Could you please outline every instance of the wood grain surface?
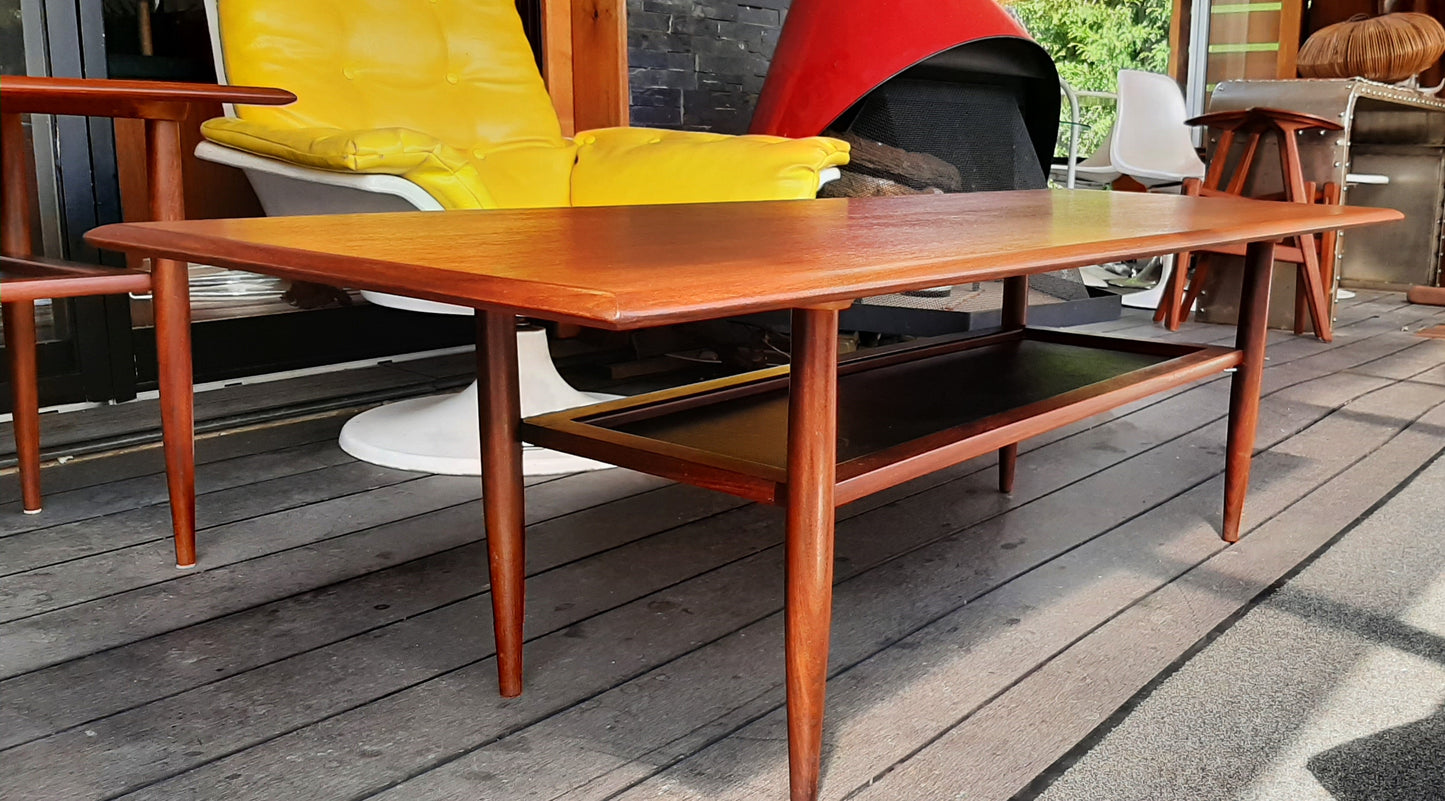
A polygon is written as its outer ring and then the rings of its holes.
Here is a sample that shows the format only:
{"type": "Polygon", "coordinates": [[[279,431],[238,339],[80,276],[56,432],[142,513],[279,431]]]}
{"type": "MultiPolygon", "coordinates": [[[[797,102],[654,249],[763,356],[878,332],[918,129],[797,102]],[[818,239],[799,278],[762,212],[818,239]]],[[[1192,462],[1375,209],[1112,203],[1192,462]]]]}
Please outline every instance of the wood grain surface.
{"type": "Polygon", "coordinates": [[[1402,219],[1394,210],[1084,191],[1035,190],[919,197],[501,211],[496,210],[123,224],[96,228],[86,238],[98,247],[216,264],[297,279],[334,283],[607,328],[622,329],[843,300],[938,285],[985,280],[1080,265],[1402,219]]]}
{"type": "Polygon", "coordinates": [[[6,75],[0,83],[3,93],[5,114],[31,113],[175,120],[183,119],[186,106],[193,103],[230,103],[248,105],[285,105],[295,101],[295,96],[288,91],[272,88],[161,81],[139,81],[13,76],[6,75]]]}

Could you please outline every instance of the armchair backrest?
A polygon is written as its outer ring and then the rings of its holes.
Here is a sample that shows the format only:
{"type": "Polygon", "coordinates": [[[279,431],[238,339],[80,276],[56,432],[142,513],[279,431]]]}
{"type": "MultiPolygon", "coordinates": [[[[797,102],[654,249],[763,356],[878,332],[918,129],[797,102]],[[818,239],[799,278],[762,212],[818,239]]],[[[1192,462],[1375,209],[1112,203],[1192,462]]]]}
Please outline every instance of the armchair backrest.
{"type": "Polygon", "coordinates": [[[245,119],[274,126],[294,128],[325,127],[350,130],[393,127],[411,128],[466,151],[506,144],[561,145],[561,129],[512,0],[206,0],[219,50],[217,79],[236,84],[284,87],[297,95],[297,103],[281,108],[245,107],[237,111],[245,119]]]}

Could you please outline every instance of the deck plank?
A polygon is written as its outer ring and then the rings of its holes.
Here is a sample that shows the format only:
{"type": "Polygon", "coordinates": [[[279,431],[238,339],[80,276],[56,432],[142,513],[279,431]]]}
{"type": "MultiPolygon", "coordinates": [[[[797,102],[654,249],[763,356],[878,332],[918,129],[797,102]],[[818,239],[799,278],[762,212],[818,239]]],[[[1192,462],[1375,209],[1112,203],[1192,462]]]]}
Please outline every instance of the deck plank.
{"type": "MultiPolygon", "coordinates": [[[[462,673],[491,707],[516,706],[495,696],[495,667],[480,671],[472,667],[493,653],[488,620],[490,599],[485,582],[476,582],[476,568],[485,562],[482,548],[462,548],[433,570],[454,574],[470,592],[456,600],[367,633],[101,720],[0,753],[0,765],[6,775],[24,778],[29,789],[47,797],[63,797],[82,787],[114,794],[283,735],[316,720],[329,720],[362,704],[375,703],[424,681],[447,687],[462,673]],[[43,767],[65,750],[82,757],[65,775],[50,775],[43,767]]],[[[562,641],[587,648],[586,620],[623,599],[645,595],[714,568],[717,559],[729,563],[758,551],[772,536],[774,509],[748,507],[753,525],[716,527],[707,539],[695,530],[662,532],[640,544],[609,548],[595,558],[563,565],[528,578],[534,598],[527,625],[562,641]]],[[[639,535],[635,528],[618,532],[629,538],[639,535]]],[[[536,672],[556,669],[544,663],[536,672]]]]}
{"type": "MultiPolygon", "coordinates": [[[[647,772],[648,763],[666,761],[706,743],[709,735],[730,734],[714,755],[699,766],[681,765],[640,792],[639,798],[741,798],[777,796],[786,783],[779,675],[737,676],[738,666],[759,660],[777,661],[776,644],[781,637],[781,621],[777,615],[726,650],[746,649],[747,653],[693,659],[701,674],[689,677],[680,663],[664,667],[673,690],[661,688],[642,693],[630,688],[595,699],[602,712],[580,711],[548,729],[553,737],[567,731],[575,760],[590,760],[591,768],[573,767],[545,777],[550,783],[534,797],[549,798],[573,776],[597,771],[607,760],[610,776],[558,798],[607,798],[647,772]],[[622,741],[629,746],[648,745],[653,749],[622,755],[617,746],[606,747],[608,715],[623,707],[646,724],[646,730],[622,741]],[[717,719],[707,719],[706,708],[728,703],[702,690],[719,684],[744,685],[751,691],[733,694],[750,702],[717,719]],[[771,712],[766,732],[752,727],[728,731],[762,712],[771,712]],[[596,738],[585,751],[577,747],[578,732],[593,734],[596,738]],[[770,765],[766,777],[758,777],[759,765],[770,765]],[[770,702],[760,710],[755,708],[764,696],[770,702]],[[720,666],[734,675],[713,674],[720,666]],[[682,714],[697,707],[698,717],[682,714]],[[657,721],[679,721],[664,728],[657,721]]],[[[1108,486],[1129,480],[1140,495],[1168,496],[1167,486],[1149,486],[1142,477],[1154,471],[1137,469],[1104,473],[1016,510],[992,523],[977,525],[863,576],[843,576],[835,600],[834,669],[879,652],[894,653],[891,645],[928,620],[960,606],[969,611],[992,586],[1012,587],[1014,570],[1026,575],[1035,565],[1129,521],[1152,520],[1158,509],[1141,518],[1133,507],[1087,504],[1087,499],[1109,494],[1108,486]],[[1072,525],[1057,525],[1066,516],[1072,525]]],[[[501,743],[396,790],[395,798],[454,798],[465,791],[456,777],[510,757],[501,743]]],[[[1183,451],[1195,480],[1218,472],[1217,459],[1206,459],[1201,447],[1182,442],[1175,448],[1159,448],[1151,463],[1174,462],[1178,472],[1183,451]]],[[[1218,517],[1219,489],[1215,487],[1209,505],[1189,508],[1190,520],[1208,551],[1221,548],[1210,520],[1218,517]]],[[[942,709],[935,698],[926,705],[902,704],[891,714],[918,717],[924,708],[942,709]]],[[[1018,659],[1013,670],[991,672],[1001,681],[1031,664],[1018,659]]],[[[849,712],[830,702],[830,720],[848,720],[849,712]]],[[[894,683],[870,683],[874,702],[894,683]]],[[[1047,569],[1039,580],[1047,590],[1057,578],[1047,569]]],[[[1051,594],[1034,592],[1020,595],[1035,604],[1051,594]]],[[[923,656],[919,670],[933,670],[939,661],[923,656]]],[[[1219,424],[1190,438],[1205,439],[1218,434],[1219,424]]],[[[909,662],[913,648],[904,647],[895,658],[909,662]]],[[[1159,535],[1152,522],[1146,528],[1152,538],[1159,535]]],[[[955,694],[970,681],[953,682],[955,694]]],[[[1087,628],[1090,617],[1081,615],[1079,624],[1087,628]]]]}
{"type": "MultiPolygon", "coordinates": [[[[39,515],[15,514],[19,504],[8,505],[0,515],[0,541],[11,536],[143,507],[167,504],[168,496],[165,474],[161,472],[70,490],[48,493],[44,500],[45,510],[39,515]]],[[[197,493],[202,494],[237,487],[279,476],[287,476],[354,461],[330,442],[320,441],[229,459],[209,465],[197,473],[197,493]]]]}
{"type": "MultiPolygon", "coordinates": [[[[280,422],[274,422],[201,434],[196,437],[196,465],[209,465],[230,459],[288,447],[335,439],[341,428],[354,411],[346,410],[280,422]]],[[[42,487],[49,494],[101,485],[142,476],[163,473],[165,468],[161,444],[157,443],[71,459],[63,463],[51,462],[42,464],[42,487]]],[[[14,470],[0,475],[0,505],[16,502],[20,493],[18,475],[14,470]]]]}
{"type": "Polygon", "coordinates": [[[1435,412],[1320,486],[1232,548],[1219,553],[1106,622],[980,711],[854,798],[865,801],[893,798],[900,787],[928,797],[967,784],[971,797],[1009,799],[1169,665],[1173,659],[1322,545],[1442,450],[1438,436],[1445,418],[1437,405],[1435,412]]]}
{"type": "Polygon", "coordinates": [[[1412,379],[1416,376],[1445,364],[1445,340],[1420,339],[1413,344],[1390,355],[1358,366],[1352,369],[1363,374],[1392,378],[1399,380],[1412,379]]]}
{"type": "MultiPolygon", "coordinates": [[[[421,475],[350,461],[330,467],[273,478],[201,497],[198,503],[198,535],[207,570],[324,538],[332,532],[317,515],[341,519],[354,514],[358,502],[370,506],[373,498],[391,501],[395,493],[366,494],[388,488],[409,492],[411,482],[428,482],[421,475]]],[[[36,615],[178,578],[176,571],[163,569],[173,552],[169,507],[159,505],[108,515],[102,523],[70,524],[88,531],[117,530],[148,539],[132,543],[104,540],[94,551],[62,560],[54,547],[42,547],[56,542],[55,529],[44,529],[22,544],[33,545],[15,563],[27,558],[51,560],[41,566],[0,578],[0,623],[36,615]]],[[[478,496],[468,487],[460,496],[462,502],[478,496]]],[[[63,543],[84,542],[86,538],[64,536],[63,543]]],[[[7,570],[12,563],[10,553],[4,553],[7,570]]],[[[9,543],[0,539],[0,550],[9,543]]]]}
{"type": "MultiPolygon", "coordinates": [[[[336,417],[283,425],[203,441],[202,570],[186,574],[169,567],[158,453],[144,449],[47,468],[58,516],[47,523],[9,521],[0,549],[0,644],[0,798],[520,799],[782,798],[781,527],[776,510],[618,470],[568,477],[529,487],[528,691],[518,700],[496,697],[482,528],[474,480],[395,474],[335,457],[336,417]]],[[[1341,305],[1335,343],[1273,331],[1245,542],[1227,549],[1216,539],[1228,377],[1217,377],[1129,405],[1024,443],[1014,495],[996,493],[990,456],[891,489],[841,509],[824,798],[1009,797],[1065,752],[1204,632],[1438,452],[1445,427],[1443,346],[1413,337],[1413,329],[1445,319],[1445,310],[1411,306],[1384,292],[1341,305]]],[[[1232,342],[1232,328],[1191,322],[1169,334],[1133,310],[1114,323],[1083,327],[1178,341],[1232,342]]],[[[0,498],[13,497],[13,479],[0,476],[0,498]]]]}
{"type": "MultiPolygon", "coordinates": [[[[375,789],[430,765],[413,762],[425,750],[465,749],[468,743],[484,743],[530,722],[499,714],[498,699],[485,697],[455,698],[457,686],[489,686],[490,661],[371,703],[148,788],[136,798],[182,797],[235,775],[243,777],[225,784],[228,798],[264,798],[290,795],[300,786],[319,782],[326,793],[346,796],[375,789]],[[323,765],[297,766],[284,777],[256,769],[288,753],[324,752],[357,755],[347,744],[347,732],[383,730],[400,746],[360,760],[342,777],[323,765]]],[[[617,665],[640,666],[689,650],[694,641],[724,635],[743,601],[735,598],[721,614],[723,627],[704,637],[695,627],[718,616],[690,615],[686,626],[664,626],[661,632],[639,631],[634,609],[640,601],[600,617],[601,632],[587,632],[589,642],[626,642],[627,649],[601,648],[570,656],[565,667],[544,663],[523,698],[546,704],[532,714],[550,715],[618,681],[617,665]],[[536,680],[551,688],[552,671],[566,672],[565,690],[538,690],[536,680]]],[[[1170,495],[1163,487],[1133,502],[1092,508],[1082,502],[1094,492],[1090,482],[1077,482],[1066,497],[1048,496],[1052,503],[1027,505],[1006,516],[992,515],[996,528],[993,548],[1006,543],[1016,527],[1054,529],[1039,541],[1051,541],[1055,550],[1066,550],[1078,543],[1070,535],[1088,537],[1148,508],[1154,495],[1170,495]],[[1090,517],[1067,531],[1048,524],[1061,516],[1090,517]]],[[[892,537],[878,538],[872,525],[845,526],[839,533],[839,569],[852,573],[890,561],[901,551],[956,533],[958,526],[889,527],[892,537]]],[[[1181,441],[1150,451],[1150,469],[1105,471],[1105,481],[1137,488],[1141,473],[1166,487],[1207,478],[1219,470],[1219,453],[1181,441]]],[[[754,567],[747,575],[732,577],[741,586],[762,588],[749,593],[747,608],[753,610],[752,595],[767,599],[766,613],[775,619],[782,600],[777,548],[772,548],[766,561],[748,560],[754,567]]],[[[566,632],[546,635],[528,645],[531,653],[566,650],[566,632]]],[[[776,638],[752,636],[751,641],[764,650],[755,656],[765,665],[778,661],[776,638]]],[[[1363,377],[1332,377],[1354,394],[1361,385],[1381,385],[1388,381],[1363,377]]],[[[938,499],[944,510],[964,514],[956,491],[938,499]]],[[[1029,548],[1011,556],[1024,569],[1038,555],[1029,548]]],[[[680,594],[699,582],[710,587],[714,572],[673,589],[680,594]]],[[[974,492],[998,502],[984,475],[974,492]]],[[[1222,424],[1215,422],[1208,441],[1222,442],[1222,424]]],[[[761,679],[774,684],[781,672],[761,670],[761,679]]],[[[919,505],[914,501],[905,512],[914,521],[919,505]]],[[[884,604],[883,608],[911,609],[909,603],[884,604]]],[[[690,603],[663,596],[671,603],[687,607],[690,603]]],[[[939,595],[954,598],[951,586],[939,595]]],[[[644,719],[649,727],[658,725],[656,719],[644,719]]],[[[735,572],[730,564],[719,572],[735,572]]],[[[546,597],[537,589],[532,598],[546,597]]]]}
{"type": "MultiPolygon", "coordinates": [[[[215,568],[186,573],[179,578],[0,625],[0,678],[12,676],[138,639],[393,565],[480,539],[484,528],[473,502],[480,496],[474,479],[433,475],[407,484],[242,522],[274,535],[300,538],[289,549],[215,568]]],[[[537,486],[529,495],[528,523],[537,522],[665,484],[661,480],[622,470],[573,475],[537,486]]]]}
{"type": "MultiPolygon", "coordinates": [[[[473,542],[408,562],[151,637],[0,682],[0,697],[32,699],[21,705],[0,704],[0,749],[43,737],[80,724],[163,699],[356,636],[369,636],[381,628],[478,595],[486,589],[485,575],[479,582],[476,567],[486,562],[483,545],[473,542]],[[137,685],[128,675],[137,665],[146,665],[151,681],[137,685]]],[[[674,485],[622,498],[537,523],[530,530],[529,572],[537,574],[742,504],[735,499],[691,488],[674,485]]],[[[478,632],[488,628],[484,620],[476,624],[478,632]]]]}

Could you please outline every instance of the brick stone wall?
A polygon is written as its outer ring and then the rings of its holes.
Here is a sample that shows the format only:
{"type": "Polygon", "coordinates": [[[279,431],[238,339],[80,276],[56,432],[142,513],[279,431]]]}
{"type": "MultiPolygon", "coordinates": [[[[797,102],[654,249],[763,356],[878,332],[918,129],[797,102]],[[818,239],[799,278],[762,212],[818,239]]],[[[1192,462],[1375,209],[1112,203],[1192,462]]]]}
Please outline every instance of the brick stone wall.
{"type": "Polygon", "coordinates": [[[792,0],[627,0],[632,125],[737,133],[746,131],[788,8],[792,0]]]}

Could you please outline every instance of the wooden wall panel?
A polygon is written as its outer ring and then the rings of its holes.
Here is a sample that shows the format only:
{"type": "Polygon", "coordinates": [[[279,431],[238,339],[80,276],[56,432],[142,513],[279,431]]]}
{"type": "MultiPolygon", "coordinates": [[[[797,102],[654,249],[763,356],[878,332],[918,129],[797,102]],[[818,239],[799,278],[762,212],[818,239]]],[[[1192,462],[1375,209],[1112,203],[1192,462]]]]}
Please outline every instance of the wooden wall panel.
{"type": "Polygon", "coordinates": [[[1182,85],[1186,83],[1188,75],[1188,48],[1190,40],[1192,20],[1192,5],[1190,0],[1172,0],[1172,9],[1169,36],[1170,48],[1168,66],[1168,73],[1174,80],[1182,85]]]}
{"type": "Polygon", "coordinates": [[[1279,54],[1274,51],[1257,52],[1211,53],[1208,65],[1206,82],[1211,85],[1224,81],[1242,79],[1270,79],[1275,77],[1279,66],[1279,54]]]}
{"type": "Polygon", "coordinates": [[[573,120],[577,130],[628,125],[630,117],[630,95],[628,87],[627,30],[625,0],[572,0],[573,120]]]}
{"type": "Polygon", "coordinates": [[[1283,0],[1280,17],[1279,50],[1276,77],[1282,79],[1292,79],[1297,77],[1297,59],[1302,37],[1303,10],[1304,0],[1283,0]]]}
{"type": "Polygon", "coordinates": [[[1213,41],[1235,43],[1254,42],[1259,43],[1278,42],[1281,30],[1282,16],[1279,12],[1256,12],[1244,14],[1213,14],[1211,21],[1211,37],[1213,41]]]}
{"type": "Polygon", "coordinates": [[[575,134],[572,23],[571,0],[542,0],[543,68],[544,77],[561,123],[564,135],[569,136],[575,134]]]}

